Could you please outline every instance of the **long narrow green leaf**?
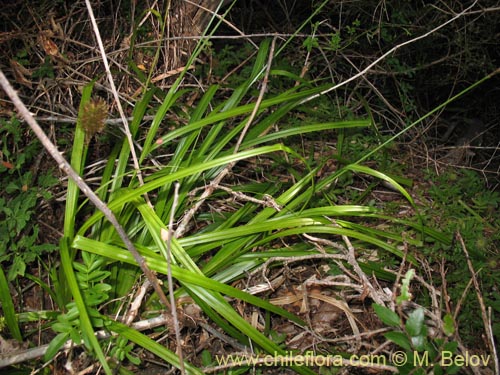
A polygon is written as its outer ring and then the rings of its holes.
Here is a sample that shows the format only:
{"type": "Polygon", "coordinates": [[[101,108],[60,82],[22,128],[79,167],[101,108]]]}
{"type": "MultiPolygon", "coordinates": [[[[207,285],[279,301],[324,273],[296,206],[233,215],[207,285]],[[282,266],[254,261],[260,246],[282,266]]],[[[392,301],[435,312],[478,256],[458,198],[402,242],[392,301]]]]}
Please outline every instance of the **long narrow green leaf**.
{"type": "Polygon", "coordinates": [[[18,323],[17,319],[14,305],[10,291],[9,285],[6,277],[4,272],[2,268],[0,268],[0,300],[2,304],[2,308],[6,323],[8,327],[13,338],[19,341],[22,341],[22,335],[18,323]]]}
{"type": "MultiPolygon", "coordinates": [[[[115,161],[120,151],[120,146],[118,143],[111,151],[108,157],[108,161],[102,175],[101,183],[99,187],[96,191],[96,193],[102,201],[108,201],[108,193],[112,193],[112,189],[108,189],[112,182],[113,173],[115,166],[115,161]]],[[[105,220],[101,220],[92,227],[92,235],[105,241],[109,236],[110,231],[105,229],[110,227],[104,224],[105,220]]]]}
{"type": "Polygon", "coordinates": [[[351,164],[345,167],[345,169],[355,172],[358,172],[368,174],[388,182],[402,194],[410,203],[414,208],[417,208],[412,198],[408,192],[397,182],[392,178],[385,174],[368,167],[356,164],[351,164]]]}
{"type": "MultiPolygon", "coordinates": [[[[262,134],[276,124],[279,124],[279,121],[284,117],[290,114],[293,109],[300,105],[300,100],[294,101],[285,101],[279,104],[278,108],[274,109],[266,114],[266,116],[261,116],[258,122],[255,123],[249,130],[242,145],[242,149],[246,148],[245,142],[250,141],[261,138],[261,134],[262,134]]],[[[293,90],[289,90],[288,94],[292,94],[298,92],[302,87],[298,86],[293,88],[293,90]]],[[[286,92],[285,95],[286,98],[286,92]]]]}
{"type": "MultiPolygon", "coordinates": [[[[388,244],[374,236],[344,228],[334,227],[321,222],[303,218],[296,221],[292,220],[277,221],[267,225],[267,230],[276,229],[283,229],[276,233],[269,235],[258,241],[252,241],[250,246],[248,246],[247,251],[255,247],[264,245],[278,238],[300,234],[321,233],[340,236],[344,235],[349,237],[358,239],[376,246],[402,258],[405,254],[396,247],[388,244]]],[[[211,274],[222,267],[230,263],[234,262],[237,257],[242,254],[236,253],[231,249],[232,256],[225,255],[221,257],[222,252],[220,251],[203,267],[203,272],[207,274],[211,274]]],[[[266,232],[266,225],[257,225],[244,232],[246,235],[254,233],[252,229],[256,232],[266,232]]],[[[226,238],[237,238],[235,242],[245,244],[245,240],[240,238],[229,231],[224,233],[226,238]]],[[[410,261],[416,263],[415,258],[411,256],[407,256],[410,261]]],[[[210,238],[205,237],[201,240],[208,241],[210,238]]]]}
{"type": "MultiPolygon", "coordinates": [[[[234,90],[231,96],[220,106],[220,112],[229,114],[231,110],[237,108],[237,105],[243,100],[245,96],[260,77],[263,72],[270,43],[269,40],[264,40],[261,44],[250,77],[234,90]]],[[[211,128],[205,140],[197,153],[204,161],[211,160],[219,155],[220,151],[234,138],[241,132],[247,121],[245,118],[240,124],[229,130],[227,134],[221,137],[219,135],[225,124],[224,119],[211,128]],[[211,147],[210,153],[206,156],[209,151],[211,147]],[[220,140],[215,144],[218,139],[220,140]]],[[[219,111],[213,111],[212,115],[219,111]]]]}
{"type": "Polygon", "coordinates": [[[182,246],[190,246],[224,239],[229,240],[239,238],[257,233],[266,232],[288,228],[325,224],[325,219],[321,220],[316,218],[302,218],[278,218],[258,223],[246,225],[210,233],[198,234],[180,239],[179,242],[182,246]]]}
{"type": "Polygon", "coordinates": [[[83,334],[91,347],[88,349],[92,349],[95,353],[106,373],[110,375],[113,373],[108,364],[105,356],[95,335],[93,327],[88,314],[86,305],[78,286],[78,284],[72,265],[72,260],[70,256],[69,238],[65,236],[60,240],[60,246],[61,264],[65,273],[68,286],[72,293],[76,305],[78,309],[80,325],[83,334]]]}
{"type": "Polygon", "coordinates": [[[179,239],[179,244],[187,247],[213,241],[224,240],[229,240],[251,234],[293,227],[320,224],[327,224],[330,222],[321,216],[367,216],[375,214],[378,210],[374,208],[365,206],[345,205],[343,206],[331,206],[321,207],[305,210],[299,213],[286,213],[282,216],[266,220],[253,221],[245,225],[234,228],[230,228],[223,230],[219,230],[215,232],[196,234],[195,235],[179,239]]]}
{"type": "MultiPolygon", "coordinates": [[[[167,94],[162,104],[158,109],[152,122],[143,145],[143,149],[141,154],[139,158],[139,163],[143,162],[151,150],[152,145],[154,140],[157,136],[158,129],[164,118],[167,112],[180,96],[182,92],[176,92],[178,88],[178,84],[176,85],[174,84],[167,94]]],[[[174,82],[177,83],[178,79],[174,82]]]]}
{"type": "MultiPolygon", "coordinates": [[[[74,137],[71,158],[71,165],[78,175],[82,175],[83,173],[86,156],[87,148],[85,144],[85,139],[86,135],[82,125],[82,118],[84,114],[86,104],[90,101],[92,91],[94,84],[94,80],[92,82],[84,86],[81,100],[79,108],[79,112],[74,137]]],[[[63,230],[65,236],[72,240],[75,230],[75,222],[77,215],[78,200],[80,195],[80,191],[77,185],[73,180],[69,178],[67,188],[63,230]]],[[[71,293],[68,288],[68,284],[65,280],[65,273],[59,269],[57,273],[55,272],[52,274],[56,277],[53,284],[57,287],[56,300],[61,309],[65,309],[66,304],[70,301],[71,293]]],[[[75,254],[70,252],[70,257],[73,258],[75,254]]]]}
{"type": "Polygon", "coordinates": [[[416,246],[422,246],[422,241],[410,238],[405,238],[400,234],[390,232],[387,230],[381,230],[364,225],[359,224],[337,219],[336,223],[342,227],[354,230],[368,235],[377,238],[384,238],[407,243],[416,246]]]}

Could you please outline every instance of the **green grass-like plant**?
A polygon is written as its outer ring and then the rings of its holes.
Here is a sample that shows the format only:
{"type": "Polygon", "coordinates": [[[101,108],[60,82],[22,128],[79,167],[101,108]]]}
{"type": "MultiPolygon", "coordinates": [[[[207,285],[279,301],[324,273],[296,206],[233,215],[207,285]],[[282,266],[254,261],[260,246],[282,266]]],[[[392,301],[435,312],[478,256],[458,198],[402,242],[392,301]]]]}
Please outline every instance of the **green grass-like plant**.
{"type": "MultiPolygon", "coordinates": [[[[281,93],[266,95],[257,109],[257,117],[236,153],[234,147],[256,105],[247,103],[247,99],[264,72],[271,41],[263,41],[249,77],[227,98],[220,101],[217,86],[210,87],[191,112],[187,124],[162,134],[161,125],[167,112],[183,100],[174,87],[167,93],[149,129],[139,128],[141,121],[151,103],[154,87],[147,91],[135,107],[131,133],[143,144],[139,159],[146,181],[141,185],[128,165],[130,150],[127,141],[117,144],[102,177],[99,194],[109,205],[150,267],[159,274],[167,274],[167,245],[161,233],[166,230],[173,204],[173,184],[179,181],[180,189],[174,216],[179,221],[196,200],[207,182],[216,178],[229,164],[253,158],[274,158],[284,164],[291,159],[301,164],[304,172],[296,171],[296,183],[247,185],[245,195],[251,197],[239,208],[220,216],[197,211],[194,218],[199,225],[206,222],[205,229],[185,232],[183,236],[172,239],[172,276],[179,286],[175,292],[176,297],[190,296],[219,327],[245,345],[251,345],[258,351],[284,353],[284,349],[253,327],[237,313],[224,297],[236,298],[282,316],[300,325],[304,324],[299,318],[277,306],[228,285],[277,254],[264,251],[252,256],[255,249],[267,249],[278,239],[309,233],[332,236],[347,236],[402,258],[404,254],[396,246],[404,240],[399,234],[379,232],[348,221],[350,217],[364,217],[369,221],[383,216],[376,208],[356,205],[342,206],[317,206],[335,176],[327,176],[321,181],[314,181],[318,167],[310,167],[305,158],[284,144],[291,136],[302,136],[309,133],[370,126],[370,120],[358,120],[312,123],[287,128],[286,117],[294,111],[300,111],[304,100],[324,90],[326,86],[313,87],[302,84],[281,93]],[[166,165],[150,167],[155,157],[165,152],[173,154],[166,165]],[[274,124],[280,124],[280,131],[262,136],[274,124]],[[146,194],[151,201],[152,207],[145,201],[146,194]],[[262,204],[266,201],[273,202],[274,206],[262,204]]],[[[102,350],[94,337],[94,329],[104,326],[119,333],[133,343],[151,351],[175,366],[179,366],[177,356],[166,348],[153,345],[148,337],[106,316],[117,310],[117,304],[108,304],[106,309],[96,312],[95,300],[88,295],[96,286],[95,281],[83,279],[81,274],[91,272],[104,277],[99,285],[113,285],[113,292],[107,297],[120,299],[130,291],[138,276],[133,258],[120,241],[113,227],[103,219],[102,212],[96,212],[76,228],[75,219],[82,210],[88,211],[90,207],[79,205],[76,185],[69,183],[64,236],[69,246],[62,246],[64,277],[74,300],[54,328],[60,332],[46,358],[51,358],[67,337],[82,338],[87,347],[95,352],[105,367],[102,350]],[[76,307],[79,313],[77,328],[67,317],[76,307]],[[95,267],[89,264],[90,258],[86,254],[94,254],[95,267]]],[[[72,166],[82,174],[87,147],[84,130],[79,122],[76,130],[72,158],[72,166]]],[[[412,203],[411,197],[393,178],[369,168],[351,163],[338,171],[337,175],[345,172],[366,173],[391,183],[412,203]]],[[[121,341],[114,353],[116,358],[126,359],[131,345],[121,341]]],[[[289,256],[318,254],[312,246],[292,252],[289,256]]],[[[84,92],[81,108],[90,100],[92,88],[90,84],[84,92]]],[[[296,367],[298,373],[311,373],[310,369],[296,367]]],[[[213,200],[228,193],[216,191],[213,200]]],[[[186,363],[193,372],[201,372],[186,363]]],[[[287,256],[286,250],[280,256],[287,256]]]]}

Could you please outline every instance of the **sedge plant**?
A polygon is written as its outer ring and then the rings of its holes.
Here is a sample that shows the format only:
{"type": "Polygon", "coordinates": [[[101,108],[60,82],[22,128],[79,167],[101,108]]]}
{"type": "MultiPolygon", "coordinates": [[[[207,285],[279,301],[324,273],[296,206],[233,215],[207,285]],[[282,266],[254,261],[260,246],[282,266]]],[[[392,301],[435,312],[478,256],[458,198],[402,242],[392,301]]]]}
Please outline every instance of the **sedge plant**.
{"type": "MultiPolygon", "coordinates": [[[[207,181],[213,181],[229,164],[252,158],[283,155],[304,165],[305,173],[292,184],[246,184],[232,189],[254,199],[244,199],[241,207],[218,217],[198,210],[192,219],[202,228],[193,232],[187,229],[171,242],[172,261],[171,274],[176,283],[175,297],[189,296],[214,323],[244,345],[266,353],[285,353],[283,349],[242,318],[225,298],[241,300],[302,325],[303,321],[289,312],[266,301],[235,288],[230,285],[272,257],[303,256],[318,254],[314,246],[266,251],[277,239],[306,234],[319,234],[331,236],[346,236],[379,248],[402,258],[405,254],[395,245],[404,241],[401,235],[376,231],[349,221],[352,217],[364,217],[370,220],[384,217],[376,208],[356,205],[317,206],[318,196],[328,189],[329,183],[316,180],[317,167],[309,168],[303,157],[285,144],[291,136],[324,131],[371,126],[369,119],[304,124],[297,128],[280,127],[279,132],[267,133],[271,125],[284,123],[287,115],[301,107],[304,100],[326,89],[326,85],[313,87],[303,83],[282,93],[265,97],[256,109],[254,103],[246,103],[253,87],[262,78],[270,48],[268,39],[261,44],[250,76],[226,99],[219,101],[217,85],[208,88],[191,113],[187,124],[162,134],[160,125],[168,111],[173,109],[182,99],[182,91],[177,92],[174,88],[167,94],[141,144],[142,152],[139,158],[145,177],[141,185],[128,165],[130,150],[127,140],[116,145],[102,176],[101,187],[97,192],[114,213],[150,267],[159,275],[166,275],[168,249],[161,232],[166,230],[173,205],[175,182],[181,184],[174,217],[180,221],[202,192],[207,181]],[[256,110],[257,117],[236,153],[235,144],[251,113],[256,110]],[[172,155],[167,163],[154,166],[164,149],[172,155]],[[145,200],[146,193],[152,205],[145,200]]],[[[45,358],[51,358],[67,338],[80,339],[101,359],[102,348],[94,342],[94,329],[105,328],[121,336],[115,358],[136,361],[128,345],[137,345],[155,354],[175,367],[179,367],[179,358],[175,353],[110,316],[119,312],[120,304],[110,302],[111,298],[119,300],[128,294],[140,275],[132,255],[126,250],[113,228],[98,210],[77,227],[74,221],[80,211],[92,209],[84,203],[79,206],[77,190],[69,186],[65,230],[67,245],[63,264],[71,295],[81,295],[68,305],[68,312],[60,317],[54,329],[59,332],[45,358]],[[92,297],[97,293],[95,288],[101,291],[104,300],[92,297]],[[98,309],[95,303],[106,304],[106,309],[98,309]]],[[[144,130],[140,128],[141,119],[151,105],[155,88],[150,88],[134,109],[134,120],[131,124],[131,133],[137,139],[144,130]]],[[[73,149],[72,163],[81,172],[86,160],[85,124],[79,122],[73,149]]],[[[343,172],[367,173],[390,182],[411,201],[409,194],[392,178],[365,166],[353,164],[344,167],[343,172]]],[[[90,101],[92,85],[88,85],[80,108],[86,108],[84,101],[90,101]]],[[[202,372],[186,361],[186,370],[195,373],[202,372]]],[[[298,373],[312,373],[310,369],[295,367],[298,373]]],[[[217,191],[212,200],[231,193],[217,191]]],[[[274,79],[271,69],[269,79],[274,79]]]]}

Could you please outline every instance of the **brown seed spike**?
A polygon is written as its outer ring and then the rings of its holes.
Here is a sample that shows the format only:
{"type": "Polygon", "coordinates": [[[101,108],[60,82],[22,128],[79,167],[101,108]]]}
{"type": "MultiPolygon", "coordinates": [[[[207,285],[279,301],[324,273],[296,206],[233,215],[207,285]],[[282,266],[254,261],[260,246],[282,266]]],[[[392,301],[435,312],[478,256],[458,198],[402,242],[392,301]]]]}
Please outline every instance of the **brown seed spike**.
{"type": "Polygon", "coordinates": [[[86,144],[88,144],[94,135],[103,131],[105,125],[105,121],[108,113],[108,107],[104,100],[100,99],[92,99],[84,105],[83,112],[81,119],[81,123],[86,135],[85,140],[86,144]]]}

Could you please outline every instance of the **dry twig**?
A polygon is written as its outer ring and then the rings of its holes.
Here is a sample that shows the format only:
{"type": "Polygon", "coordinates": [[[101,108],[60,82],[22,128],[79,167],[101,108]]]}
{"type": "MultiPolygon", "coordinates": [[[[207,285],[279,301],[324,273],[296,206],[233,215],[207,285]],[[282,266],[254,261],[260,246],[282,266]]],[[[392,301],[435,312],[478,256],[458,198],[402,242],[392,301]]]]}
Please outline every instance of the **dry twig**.
{"type": "Polygon", "coordinates": [[[360,277],[363,283],[363,286],[367,288],[369,292],[369,296],[379,305],[385,306],[385,302],[384,299],[387,299],[387,295],[382,292],[378,292],[371,283],[365,273],[363,272],[358,263],[355,256],[355,250],[352,244],[347,236],[342,236],[343,239],[348,249],[347,258],[348,263],[352,266],[357,275],[360,277]]]}

